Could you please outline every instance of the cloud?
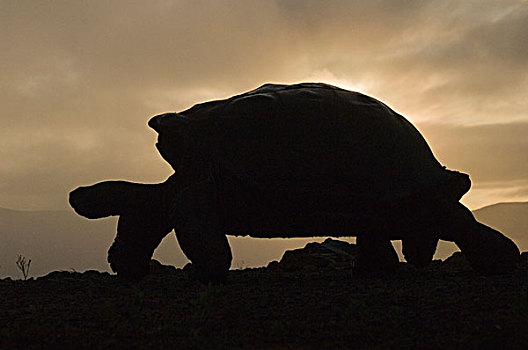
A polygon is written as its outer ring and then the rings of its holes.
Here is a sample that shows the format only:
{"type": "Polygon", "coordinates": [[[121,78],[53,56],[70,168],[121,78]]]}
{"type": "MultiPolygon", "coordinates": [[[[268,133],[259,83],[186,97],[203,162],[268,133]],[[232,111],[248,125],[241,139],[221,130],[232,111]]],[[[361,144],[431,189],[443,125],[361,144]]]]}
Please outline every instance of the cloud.
{"type": "Polygon", "coordinates": [[[448,124],[435,122],[424,122],[418,124],[419,129],[426,138],[436,157],[444,165],[451,169],[470,174],[472,182],[472,188],[469,193],[464,196],[463,203],[473,208],[504,201],[528,201],[528,141],[526,137],[528,133],[528,122],[521,121],[501,124],[469,125],[448,124]]]}
{"type": "Polygon", "coordinates": [[[256,87],[265,82],[295,82],[308,79],[319,80],[362,90],[384,101],[416,123],[445,124],[450,126],[425,129],[434,139],[438,133],[438,154],[455,167],[472,169],[477,181],[519,178],[527,173],[519,159],[526,148],[509,123],[526,121],[528,82],[528,42],[525,29],[528,23],[528,4],[523,1],[353,1],[267,1],[160,1],[64,2],[1,2],[0,55],[1,156],[0,173],[2,177],[0,205],[18,207],[60,207],[68,187],[110,177],[125,177],[150,181],[163,178],[169,171],[154,149],[155,135],[145,124],[151,115],[170,110],[181,110],[201,101],[227,97],[256,87]],[[498,134],[511,135],[520,145],[498,139],[492,129],[457,129],[457,125],[498,124],[498,134]],[[490,164],[508,163],[503,170],[490,168],[485,161],[486,156],[490,164]],[[451,133],[460,135],[460,140],[453,139],[451,133]]]}
{"type": "Polygon", "coordinates": [[[426,1],[397,3],[386,1],[331,1],[322,6],[319,1],[252,1],[236,2],[194,1],[134,3],[106,2],[92,3],[74,2],[45,4],[17,3],[7,5],[6,37],[10,54],[4,62],[29,86],[51,74],[66,81],[78,80],[76,84],[106,93],[136,94],[147,90],[162,91],[166,89],[186,91],[208,86],[228,92],[242,91],[268,81],[291,81],[301,79],[315,71],[327,70],[344,79],[368,82],[377,94],[398,97],[396,90],[402,90],[402,99],[428,90],[439,98],[463,91],[470,95],[488,89],[495,97],[505,88],[509,94],[526,81],[526,49],[525,30],[528,17],[528,7],[519,1],[447,2],[426,1]]]}
{"type": "Polygon", "coordinates": [[[427,139],[436,156],[442,163],[450,168],[470,173],[474,182],[481,183],[493,183],[495,187],[500,183],[512,183],[528,180],[528,164],[527,160],[528,150],[528,122],[515,122],[504,124],[491,124],[467,126],[449,124],[433,123],[419,123],[420,129],[427,139]]]}

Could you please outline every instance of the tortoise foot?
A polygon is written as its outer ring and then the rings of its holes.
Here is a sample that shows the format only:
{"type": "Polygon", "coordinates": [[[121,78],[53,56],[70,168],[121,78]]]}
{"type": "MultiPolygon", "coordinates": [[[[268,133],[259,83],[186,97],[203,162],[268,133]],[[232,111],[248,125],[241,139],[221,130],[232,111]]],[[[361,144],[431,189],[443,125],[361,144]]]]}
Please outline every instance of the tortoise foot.
{"type": "Polygon", "coordinates": [[[406,238],[402,240],[402,251],[406,261],[416,267],[421,268],[425,267],[429,265],[433,259],[434,254],[436,250],[438,242],[438,238],[433,236],[428,235],[424,233],[424,234],[406,238]]]}
{"type": "Polygon", "coordinates": [[[150,257],[139,249],[130,245],[128,245],[124,242],[116,240],[109,249],[108,254],[108,261],[113,272],[117,273],[117,275],[127,281],[133,282],[137,282],[141,280],[149,273],[150,269],[149,267],[150,257]]]}
{"type": "Polygon", "coordinates": [[[357,238],[358,254],[356,265],[357,274],[364,276],[376,276],[393,273],[397,269],[399,260],[398,256],[391,243],[390,240],[378,239],[380,238],[365,236],[360,236],[357,238]]]}

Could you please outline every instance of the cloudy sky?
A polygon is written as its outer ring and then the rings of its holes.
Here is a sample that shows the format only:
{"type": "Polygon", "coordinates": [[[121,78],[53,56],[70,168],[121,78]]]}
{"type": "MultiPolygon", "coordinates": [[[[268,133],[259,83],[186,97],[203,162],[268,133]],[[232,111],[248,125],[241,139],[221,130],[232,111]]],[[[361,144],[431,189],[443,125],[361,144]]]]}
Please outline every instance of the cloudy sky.
{"type": "Polygon", "coordinates": [[[528,2],[519,0],[411,1],[407,0],[329,1],[272,0],[260,1],[30,1],[0,0],[0,207],[19,209],[67,209],[67,192],[75,187],[107,179],[126,179],[145,182],[163,181],[171,172],[154,147],[156,134],[145,125],[150,116],[166,111],[181,110],[201,101],[226,97],[252,89],[266,82],[289,83],[304,81],[322,81],[369,94],[385,102],[412,121],[423,132],[440,161],[450,168],[470,173],[475,185],[463,201],[473,209],[497,201],[528,200],[528,2]]]}

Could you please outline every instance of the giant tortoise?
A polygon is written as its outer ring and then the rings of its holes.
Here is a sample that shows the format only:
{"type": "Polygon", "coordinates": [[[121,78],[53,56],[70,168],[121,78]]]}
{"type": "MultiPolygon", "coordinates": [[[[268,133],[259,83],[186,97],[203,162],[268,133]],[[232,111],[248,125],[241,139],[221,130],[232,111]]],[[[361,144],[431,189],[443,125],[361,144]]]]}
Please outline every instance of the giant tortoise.
{"type": "Polygon", "coordinates": [[[113,271],[128,279],[139,279],[147,274],[151,256],[163,237],[174,229],[181,249],[195,267],[199,278],[205,281],[224,281],[230,267],[232,256],[226,235],[266,237],[356,236],[358,246],[357,271],[367,274],[393,270],[398,260],[390,240],[402,240],[404,258],[413,265],[424,266],[431,261],[439,239],[455,242],[477,271],[484,274],[502,273],[514,268],[519,258],[519,250],[512,241],[499,232],[476,221],[471,212],[458,201],[470,188],[469,175],[444,168],[435,158],[424,138],[409,121],[378,100],[363,94],[320,83],[303,83],[292,85],[266,84],[252,91],[226,99],[198,104],[180,113],[167,113],[155,116],[148,123],[159,135],[157,147],[161,155],[174,168],[174,174],[160,184],[141,184],[122,181],[107,181],[74,190],[70,195],[70,203],[77,213],[91,219],[119,215],[117,236],[108,253],[108,260],[113,271]]]}

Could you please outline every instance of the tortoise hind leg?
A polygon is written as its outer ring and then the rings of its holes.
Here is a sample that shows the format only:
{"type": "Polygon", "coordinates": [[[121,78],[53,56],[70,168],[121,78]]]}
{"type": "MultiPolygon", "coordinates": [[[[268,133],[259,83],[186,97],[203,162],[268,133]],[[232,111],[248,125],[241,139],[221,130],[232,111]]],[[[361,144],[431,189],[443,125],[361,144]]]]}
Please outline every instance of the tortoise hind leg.
{"type": "Polygon", "coordinates": [[[117,235],[113,243],[108,252],[108,261],[112,270],[125,279],[131,281],[135,281],[139,280],[149,273],[149,263],[155,250],[162,240],[172,229],[168,223],[167,217],[166,213],[151,211],[146,208],[143,213],[135,215],[121,215],[118,222],[117,235]]]}
{"type": "Polygon", "coordinates": [[[169,181],[161,184],[142,184],[123,181],[107,181],[84,187],[80,187],[71,192],[69,196],[69,202],[72,207],[78,214],[91,219],[95,219],[109,216],[125,214],[136,214],[142,212],[149,202],[160,200],[161,191],[165,190],[166,185],[169,181]]]}
{"type": "Polygon", "coordinates": [[[168,206],[167,199],[177,191],[179,184],[174,174],[162,184],[141,184],[122,181],[107,181],[87,187],[81,187],[70,193],[70,203],[77,213],[89,218],[98,218],[113,215],[120,215],[115,241],[110,248],[108,254],[108,261],[113,271],[126,279],[133,280],[138,280],[147,274],[150,259],[155,249],[161,241],[171,230],[168,218],[168,206]]]}
{"type": "Polygon", "coordinates": [[[190,186],[181,191],[177,197],[171,212],[172,216],[171,220],[174,224],[177,239],[183,252],[194,266],[199,280],[205,283],[209,282],[220,283],[225,281],[231,264],[232,256],[229,244],[225,234],[218,206],[215,201],[216,193],[212,181],[206,180],[190,186]]]}
{"type": "Polygon", "coordinates": [[[456,202],[456,205],[447,205],[446,210],[448,214],[442,224],[445,231],[441,238],[446,240],[453,241],[461,250],[465,255],[474,269],[481,274],[488,275],[503,273],[515,268],[520,259],[520,251],[514,242],[498,231],[481,223],[476,221],[471,211],[461,204],[456,202]]]}
{"type": "Polygon", "coordinates": [[[386,272],[392,272],[396,270],[399,261],[398,256],[389,239],[383,239],[379,237],[373,237],[370,235],[361,235],[357,237],[358,255],[356,264],[359,273],[365,275],[375,275],[386,272]]]}
{"type": "Polygon", "coordinates": [[[169,218],[168,200],[177,190],[177,183],[172,176],[165,183],[149,185],[126,183],[120,182],[117,186],[113,186],[111,193],[115,195],[110,200],[113,205],[118,204],[115,208],[120,209],[120,216],[115,240],[108,252],[108,261],[113,271],[128,280],[139,280],[148,273],[150,260],[155,250],[162,240],[172,229],[169,218]],[[130,200],[129,204],[124,200],[130,200]]]}

